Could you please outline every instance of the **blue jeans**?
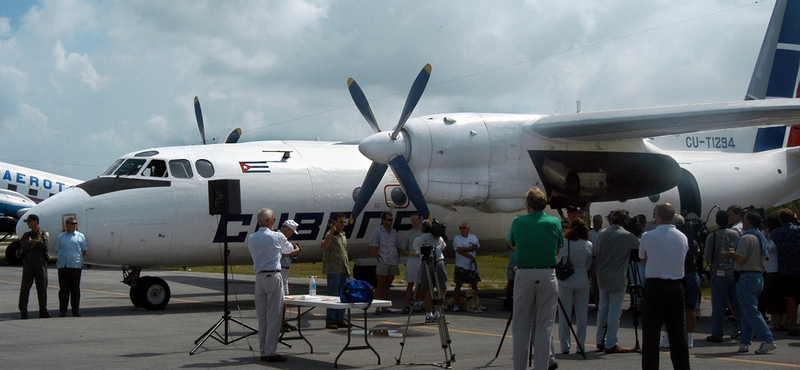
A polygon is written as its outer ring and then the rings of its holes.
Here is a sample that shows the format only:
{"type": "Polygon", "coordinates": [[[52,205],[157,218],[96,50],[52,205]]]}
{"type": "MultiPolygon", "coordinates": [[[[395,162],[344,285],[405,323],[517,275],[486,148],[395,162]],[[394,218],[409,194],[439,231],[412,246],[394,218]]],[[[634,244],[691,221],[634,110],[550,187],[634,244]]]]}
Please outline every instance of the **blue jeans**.
{"type": "MultiPolygon", "coordinates": [[[[327,274],[327,291],[329,296],[339,296],[339,292],[344,284],[347,280],[348,276],[347,274],[327,274]]],[[[326,324],[335,324],[344,320],[345,309],[326,309],[326,324]]]]}
{"type": "Polygon", "coordinates": [[[711,289],[712,317],[712,323],[711,336],[721,339],[724,335],[723,325],[724,321],[724,314],[727,307],[727,302],[729,299],[736,318],[737,323],[741,323],[741,315],[738,298],[736,291],[736,284],[734,280],[726,277],[716,276],[712,278],[711,289]]]}
{"type": "Polygon", "coordinates": [[[761,342],[774,343],[773,335],[758,309],[758,299],[763,289],[763,275],[759,272],[748,272],[742,273],[736,288],[740,306],[742,319],[740,323],[741,331],[740,344],[750,344],[754,334],[761,342]]]}
{"type": "Polygon", "coordinates": [[[611,292],[601,289],[599,290],[599,304],[597,318],[597,325],[596,344],[607,349],[611,348],[618,344],[618,333],[625,293],[624,289],[618,292],[611,292]],[[605,332],[605,342],[602,340],[605,332]],[[608,326],[605,331],[603,326],[608,326]]]}

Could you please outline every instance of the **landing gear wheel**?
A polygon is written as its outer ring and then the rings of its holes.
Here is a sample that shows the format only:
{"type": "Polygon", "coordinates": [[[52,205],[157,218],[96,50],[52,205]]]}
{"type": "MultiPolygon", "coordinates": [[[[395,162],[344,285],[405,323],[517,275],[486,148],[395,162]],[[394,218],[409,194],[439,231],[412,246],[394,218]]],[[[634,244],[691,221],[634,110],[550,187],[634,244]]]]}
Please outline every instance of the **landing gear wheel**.
{"type": "Polygon", "coordinates": [[[163,279],[155,277],[141,277],[135,285],[130,288],[130,298],[135,307],[139,308],[143,308],[147,310],[160,310],[166,307],[170,299],[171,293],[169,286],[163,279]]]}
{"type": "Polygon", "coordinates": [[[5,257],[8,265],[15,266],[22,265],[22,261],[23,257],[20,250],[19,241],[12,241],[7,247],[5,253],[5,257]]]}

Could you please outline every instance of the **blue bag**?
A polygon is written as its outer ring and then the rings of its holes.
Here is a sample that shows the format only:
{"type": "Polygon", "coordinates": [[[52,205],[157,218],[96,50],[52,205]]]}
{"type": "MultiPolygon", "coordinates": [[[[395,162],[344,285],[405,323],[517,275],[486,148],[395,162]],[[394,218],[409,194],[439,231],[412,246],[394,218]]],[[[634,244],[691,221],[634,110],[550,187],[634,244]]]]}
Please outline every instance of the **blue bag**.
{"type": "Polygon", "coordinates": [[[360,280],[350,280],[343,284],[340,294],[340,301],[344,303],[367,303],[366,307],[363,307],[364,310],[368,309],[373,300],[373,288],[368,282],[360,280]]]}

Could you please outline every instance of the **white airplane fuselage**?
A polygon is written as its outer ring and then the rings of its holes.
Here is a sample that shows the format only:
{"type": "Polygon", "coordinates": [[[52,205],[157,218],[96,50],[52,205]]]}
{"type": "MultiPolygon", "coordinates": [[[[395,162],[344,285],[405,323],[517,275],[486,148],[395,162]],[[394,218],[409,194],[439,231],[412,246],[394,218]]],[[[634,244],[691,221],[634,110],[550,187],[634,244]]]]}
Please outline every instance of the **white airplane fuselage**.
{"type": "MultiPolygon", "coordinates": [[[[299,259],[318,262],[321,258],[320,244],[327,229],[327,221],[337,213],[350,214],[354,194],[370,164],[354,144],[308,141],[265,141],[234,144],[156,148],[127,154],[120,159],[145,161],[133,175],[105,175],[68,190],[35,207],[42,228],[56,234],[64,229],[63,218],[74,214],[91,245],[85,261],[91,264],[133,267],[212,265],[222,263],[223,217],[209,214],[208,181],[218,179],[240,180],[242,214],[228,216],[227,231],[232,264],[251,264],[245,237],[257,229],[255,216],[259,208],[269,207],[275,211],[278,225],[288,218],[299,222],[298,234],[291,239],[304,247],[299,259]],[[151,161],[190,163],[191,178],[179,178],[171,165],[168,175],[143,176],[151,161]],[[213,176],[203,177],[197,167],[198,160],[213,164],[213,176]]],[[[449,237],[456,235],[455,227],[466,220],[485,247],[501,250],[513,216],[524,213],[524,191],[533,186],[545,186],[529,154],[545,144],[550,152],[568,150],[598,157],[609,151],[592,143],[546,140],[533,133],[526,133],[523,126],[536,116],[462,114],[447,116],[454,123],[433,115],[410,120],[404,132],[410,163],[430,205],[433,217],[450,226],[449,237]]],[[[700,212],[708,212],[714,205],[724,208],[731,204],[771,206],[790,196],[798,184],[796,164],[783,148],[760,153],[676,152],[672,156],[695,181],[700,212]]],[[[409,216],[414,207],[407,201],[396,205],[392,200],[392,190],[401,187],[389,170],[365,210],[346,231],[351,255],[366,256],[370,233],[379,226],[381,211],[395,212],[395,228],[400,231],[410,229],[409,216]]],[[[625,202],[600,202],[591,204],[591,213],[607,214],[611,210],[625,208],[632,214],[651,215],[655,202],[671,201],[680,209],[681,193],[677,187],[653,194],[658,197],[632,199],[625,202]]],[[[644,140],[630,140],[610,148],[616,157],[645,153],[660,158],[666,154],[644,140]]],[[[18,224],[18,232],[28,230],[23,223],[18,224]]]]}

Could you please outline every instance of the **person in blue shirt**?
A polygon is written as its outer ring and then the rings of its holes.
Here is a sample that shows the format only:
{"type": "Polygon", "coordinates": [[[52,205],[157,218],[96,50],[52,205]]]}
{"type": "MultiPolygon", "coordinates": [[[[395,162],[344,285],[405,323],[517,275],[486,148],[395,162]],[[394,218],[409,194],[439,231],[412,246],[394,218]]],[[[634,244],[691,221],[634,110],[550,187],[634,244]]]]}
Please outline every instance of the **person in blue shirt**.
{"type": "Polygon", "coordinates": [[[58,270],[59,292],[58,291],[59,305],[59,316],[62,317],[66,316],[67,309],[71,302],[72,312],[74,317],[80,317],[80,283],[84,257],[88,248],[85,236],[79,231],[77,231],[77,222],[76,218],[71,216],[66,218],[65,222],[66,226],[66,231],[62,232],[57,238],[55,249],[57,253],[57,261],[56,266],[58,270]]]}

